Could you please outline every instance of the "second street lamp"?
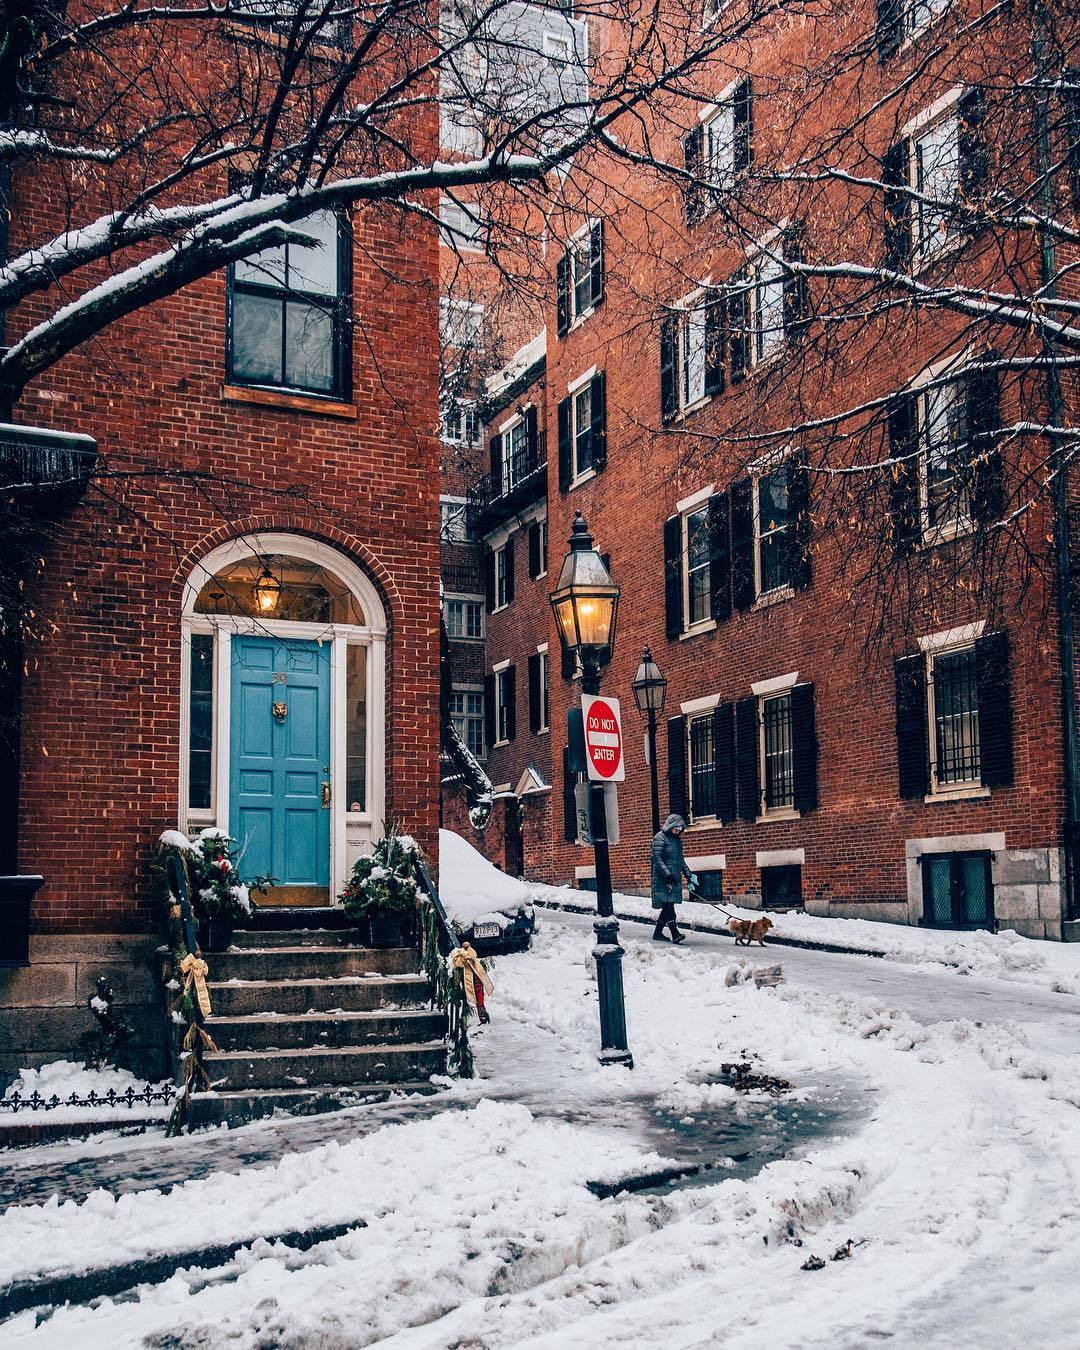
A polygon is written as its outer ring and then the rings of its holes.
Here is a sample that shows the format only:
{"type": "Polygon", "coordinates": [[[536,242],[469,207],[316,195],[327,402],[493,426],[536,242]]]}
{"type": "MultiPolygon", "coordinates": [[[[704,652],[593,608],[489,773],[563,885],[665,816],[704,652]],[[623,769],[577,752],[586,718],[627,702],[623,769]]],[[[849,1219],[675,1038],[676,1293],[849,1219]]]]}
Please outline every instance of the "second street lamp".
{"type": "Polygon", "coordinates": [[[653,659],[650,649],[647,644],[643,649],[642,661],[631,685],[639,711],[647,717],[648,752],[651,792],[652,830],[654,837],[660,830],[658,775],[656,755],[656,732],[658,715],[662,712],[665,704],[667,683],[653,659]]]}
{"type": "MultiPolygon", "coordinates": [[[[619,592],[595,546],[581,512],[575,515],[567,553],[550,599],[562,647],[580,659],[584,694],[599,695],[601,661],[613,651],[619,592]]],[[[627,1039],[621,962],[623,951],[618,942],[618,924],[614,916],[610,867],[605,787],[601,781],[589,783],[589,820],[594,849],[598,919],[593,924],[596,937],[595,956],[600,1010],[602,1063],[634,1066],[627,1039]]]]}

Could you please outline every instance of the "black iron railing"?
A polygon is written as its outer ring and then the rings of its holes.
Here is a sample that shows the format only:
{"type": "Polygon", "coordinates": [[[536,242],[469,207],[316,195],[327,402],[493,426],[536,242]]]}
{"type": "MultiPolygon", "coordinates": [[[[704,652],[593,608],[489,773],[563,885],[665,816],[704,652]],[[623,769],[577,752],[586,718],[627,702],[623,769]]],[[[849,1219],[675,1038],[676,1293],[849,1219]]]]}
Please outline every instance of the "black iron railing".
{"type": "Polygon", "coordinates": [[[417,884],[420,894],[420,955],[421,969],[430,983],[432,1005],[440,1008],[447,1016],[447,1042],[450,1049],[451,1066],[461,1078],[473,1077],[473,1061],[467,1033],[468,1008],[465,996],[463,973],[451,966],[449,958],[458,943],[430,872],[422,859],[417,858],[415,863],[417,884]]]}
{"type": "Polygon", "coordinates": [[[495,471],[483,476],[466,494],[466,520],[469,530],[475,534],[482,534],[515,512],[545,494],[547,481],[547,454],[545,433],[540,432],[534,444],[526,444],[501,460],[495,471]]]}
{"type": "Polygon", "coordinates": [[[0,1110],[15,1112],[30,1110],[47,1112],[63,1107],[76,1107],[82,1109],[105,1109],[125,1107],[132,1110],[137,1106],[168,1105],[174,1101],[176,1090],[174,1085],[168,1084],[161,1088],[147,1087],[139,1091],[130,1085],[123,1093],[110,1088],[106,1093],[98,1094],[92,1089],[85,1097],[73,1092],[66,1099],[54,1094],[48,1097],[43,1096],[36,1090],[28,1096],[13,1092],[0,1100],[0,1110]]]}

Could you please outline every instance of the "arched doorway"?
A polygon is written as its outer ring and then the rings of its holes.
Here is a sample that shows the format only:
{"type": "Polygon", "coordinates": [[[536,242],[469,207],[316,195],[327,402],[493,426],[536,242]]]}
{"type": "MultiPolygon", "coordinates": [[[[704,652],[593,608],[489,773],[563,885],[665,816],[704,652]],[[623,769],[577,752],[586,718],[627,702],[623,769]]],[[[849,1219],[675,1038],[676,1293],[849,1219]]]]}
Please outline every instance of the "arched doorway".
{"type": "Polygon", "coordinates": [[[185,586],[182,621],[180,828],[192,831],[214,824],[234,837],[244,880],[271,875],[274,884],[259,898],[272,904],[315,905],[335,902],[355,860],[382,830],[384,809],[385,613],[374,584],[351,559],[331,547],[304,536],[266,532],[234,540],[212,551],[195,566],[185,586]]]}

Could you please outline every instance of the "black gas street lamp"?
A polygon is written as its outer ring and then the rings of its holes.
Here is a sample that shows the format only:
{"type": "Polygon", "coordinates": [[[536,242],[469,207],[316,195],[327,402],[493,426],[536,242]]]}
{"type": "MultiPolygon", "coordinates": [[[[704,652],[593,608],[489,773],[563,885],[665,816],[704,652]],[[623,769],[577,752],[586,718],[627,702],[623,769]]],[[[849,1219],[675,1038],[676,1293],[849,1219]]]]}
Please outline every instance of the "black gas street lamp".
{"type": "Polygon", "coordinates": [[[660,819],[656,740],[657,719],[665,706],[667,683],[653,659],[650,649],[647,644],[643,651],[642,660],[631,686],[639,710],[647,719],[648,748],[651,788],[652,830],[654,835],[660,831],[660,819]]]}
{"type": "MultiPolygon", "coordinates": [[[[581,661],[583,693],[599,695],[601,659],[613,651],[619,592],[597,550],[580,511],[575,515],[567,553],[550,600],[563,649],[581,661]]],[[[589,783],[589,820],[594,849],[598,919],[593,924],[596,940],[593,954],[596,961],[601,1033],[601,1062],[634,1066],[627,1040],[621,960],[624,952],[618,941],[618,924],[614,916],[606,816],[605,784],[599,782],[589,783]]]]}

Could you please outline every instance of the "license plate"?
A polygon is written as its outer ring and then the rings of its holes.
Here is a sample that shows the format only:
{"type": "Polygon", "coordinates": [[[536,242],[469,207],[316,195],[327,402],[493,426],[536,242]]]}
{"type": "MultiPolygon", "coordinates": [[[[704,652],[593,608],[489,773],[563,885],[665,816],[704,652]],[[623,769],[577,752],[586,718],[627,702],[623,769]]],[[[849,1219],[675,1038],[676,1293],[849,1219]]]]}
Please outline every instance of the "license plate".
{"type": "Polygon", "coordinates": [[[494,923],[483,923],[475,925],[474,930],[474,937],[479,938],[487,938],[498,937],[501,931],[498,924],[494,923]]]}

